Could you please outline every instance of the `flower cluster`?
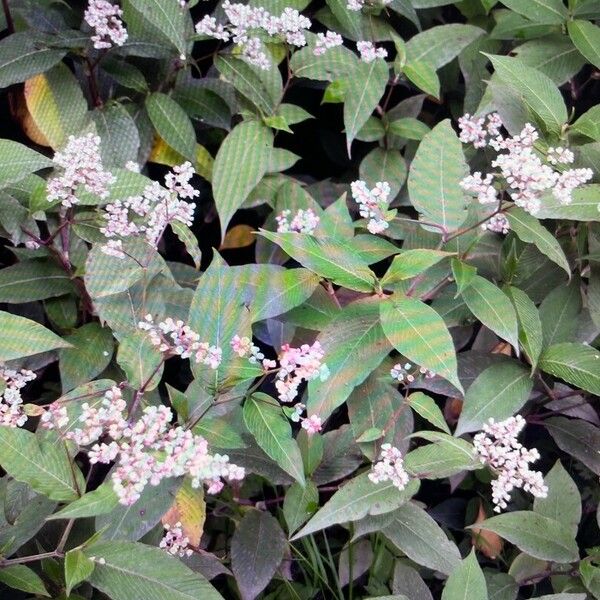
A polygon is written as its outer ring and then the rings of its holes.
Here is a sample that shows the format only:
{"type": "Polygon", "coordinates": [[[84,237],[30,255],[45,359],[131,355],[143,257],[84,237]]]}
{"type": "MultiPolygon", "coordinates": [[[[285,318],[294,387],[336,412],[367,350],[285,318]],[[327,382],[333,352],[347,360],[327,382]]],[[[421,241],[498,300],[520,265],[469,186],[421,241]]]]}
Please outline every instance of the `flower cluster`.
{"type": "Polygon", "coordinates": [[[167,524],[164,525],[166,532],[159,544],[159,547],[162,548],[171,555],[181,557],[181,558],[193,555],[193,550],[189,546],[190,540],[184,533],[181,522],[177,522],[174,526],[167,524]]]}
{"type": "Polygon", "coordinates": [[[250,339],[246,336],[242,337],[235,335],[230,344],[234,352],[241,358],[248,357],[249,362],[253,364],[260,364],[265,371],[276,368],[276,361],[270,359],[266,359],[264,354],[260,350],[258,346],[254,345],[250,339]]]}
{"type": "Polygon", "coordinates": [[[310,436],[320,432],[322,429],[322,420],[318,415],[314,414],[306,418],[302,419],[301,426],[307,433],[310,436]]]}
{"type": "Polygon", "coordinates": [[[295,9],[288,7],[284,9],[280,16],[274,16],[262,7],[254,7],[225,0],[222,6],[229,22],[225,24],[217,24],[215,17],[206,16],[196,24],[196,33],[208,36],[224,41],[233,41],[240,49],[242,54],[248,62],[264,70],[268,70],[271,66],[271,62],[265,51],[263,43],[258,35],[265,35],[274,36],[292,46],[301,47],[307,45],[305,31],[311,27],[311,21],[302,15],[295,9]]]}
{"type": "Polygon", "coordinates": [[[76,193],[81,185],[89,192],[103,199],[108,196],[108,187],[115,179],[112,174],[103,169],[100,153],[100,137],[91,133],[81,137],[69,136],[66,147],[61,151],[56,153],[53,159],[56,164],[63,169],[62,175],[49,180],[47,186],[47,198],[49,202],[60,201],[63,207],[68,208],[81,202],[76,193]]]}
{"type": "MultiPolygon", "coordinates": [[[[190,476],[192,487],[199,487],[202,482],[208,483],[208,493],[218,493],[223,487],[223,479],[240,481],[244,476],[244,469],[229,463],[228,455],[209,455],[206,439],[179,426],[171,426],[173,415],[170,409],[164,405],[146,407],[138,421],[131,422],[125,415],[127,406],[119,387],[113,387],[105,393],[99,407],[83,404],[77,427],[62,432],[63,436],[81,446],[92,446],[87,453],[91,464],[118,461],[111,475],[113,487],[122,505],[131,505],[136,502],[147,485],[157,486],[164,478],[190,476]]],[[[64,429],[68,423],[66,407],[58,402],[48,406],[47,412],[42,418],[42,427],[64,429]]]]}
{"type": "Polygon", "coordinates": [[[367,229],[374,234],[380,233],[386,230],[389,226],[386,217],[386,212],[389,202],[388,198],[391,192],[391,188],[387,182],[377,182],[374,188],[370,190],[365,182],[360,179],[351,183],[352,196],[359,206],[359,212],[362,217],[369,219],[367,229]]]}
{"type": "Polygon", "coordinates": [[[320,220],[320,219],[311,208],[305,209],[299,209],[290,221],[291,210],[283,210],[276,218],[278,232],[292,232],[312,234],[318,225],[320,220]]]}
{"type": "Polygon", "coordinates": [[[516,488],[520,488],[539,498],[546,498],[548,489],[544,484],[543,477],[540,472],[531,470],[529,465],[540,458],[539,452],[535,449],[526,449],[517,441],[517,437],[524,427],[526,423],[522,416],[518,415],[497,423],[492,419],[484,425],[483,430],[474,437],[473,443],[476,455],[482,463],[491,467],[498,475],[497,479],[492,482],[492,499],[495,505],[495,512],[499,512],[506,507],[512,491],[516,488]]]}
{"type": "Polygon", "coordinates": [[[507,218],[504,214],[498,213],[490,217],[490,219],[481,225],[482,229],[497,233],[506,234],[510,231],[510,224],[507,218]]]}
{"type": "Polygon", "coordinates": [[[317,33],[317,38],[313,52],[314,56],[319,56],[325,54],[327,50],[335,47],[343,45],[343,40],[341,35],[332,31],[328,30],[325,34],[321,32],[317,33]]]}
{"type": "Polygon", "coordinates": [[[199,335],[181,320],[174,321],[171,317],[156,324],[152,315],[148,314],[137,326],[142,330],[148,332],[151,341],[161,352],[166,353],[170,356],[179,356],[183,358],[191,358],[197,363],[202,363],[215,370],[220,365],[222,358],[222,350],[216,346],[210,346],[207,342],[199,342],[199,335]]]}
{"type": "Polygon", "coordinates": [[[417,371],[415,368],[412,372],[408,372],[414,368],[412,364],[407,362],[403,365],[400,363],[395,364],[390,371],[390,376],[395,380],[399,382],[405,382],[410,383],[414,382],[417,374],[424,375],[427,379],[435,377],[435,373],[423,367],[419,367],[417,371]]]}
{"type": "Polygon", "coordinates": [[[357,49],[360,55],[360,60],[366,63],[370,63],[377,59],[385,59],[388,55],[387,51],[383,48],[376,48],[372,42],[366,41],[357,41],[357,49]]]}
{"type": "MultiPolygon", "coordinates": [[[[367,0],[347,0],[347,9],[354,11],[361,11],[363,7],[367,4],[367,0]]],[[[383,6],[386,6],[392,3],[392,0],[381,0],[380,4],[383,6]]]]}
{"type": "Polygon", "coordinates": [[[124,257],[122,239],[115,239],[143,235],[149,244],[156,247],[168,225],[176,220],[191,227],[196,203],[185,201],[199,196],[199,192],[192,187],[189,182],[195,173],[190,161],[175,167],[172,172],[167,174],[164,188],[158,182],[154,182],[146,187],[141,196],[135,196],[109,204],[105,208],[104,218],[106,223],[100,230],[109,242],[101,247],[106,254],[120,258],[124,257]]]}
{"type": "Polygon", "coordinates": [[[324,381],[330,375],[326,365],[322,361],[324,354],[321,344],[317,341],[311,345],[304,344],[298,348],[292,347],[288,344],[283,345],[279,357],[279,370],[276,377],[275,385],[280,400],[285,403],[292,402],[298,394],[298,388],[303,381],[308,381],[320,378],[324,381]]]}
{"type": "Polygon", "coordinates": [[[127,31],[123,25],[121,18],[123,13],[120,7],[106,0],[90,0],[87,8],[84,14],[84,18],[88,25],[93,28],[95,33],[91,38],[96,49],[106,49],[110,48],[114,45],[121,46],[127,41],[128,37],[127,31]]]}
{"type": "Polygon", "coordinates": [[[404,490],[409,481],[409,475],[405,470],[402,455],[399,450],[388,443],[384,443],[381,447],[381,452],[378,460],[372,467],[372,469],[368,476],[373,483],[378,483],[386,481],[391,481],[394,486],[400,491],[404,490]]]}
{"type": "MultiPolygon", "coordinates": [[[[495,112],[486,119],[473,117],[467,114],[459,119],[460,140],[465,143],[471,143],[477,148],[488,146],[499,153],[491,166],[497,168],[508,189],[508,193],[515,204],[534,215],[540,208],[543,195],[551,191],[554,197],[562,204],[570,204],[572,200],[572,192],[579,186],[592,178],[593,172],[588,168],[568,169],[561,172],[554,169],[554,166],[571,164],[574,159],[573,152],[563,147],[549,147],[545,158],[533,148],[540,135],[531,124],[526,124],[520,133],[512,137],[503,137],[500,132],[503,123],[495,112]]],[[[495,173],[484,175],[480,172],[476,172],[461,181],[463,189],[476,195],[481,204],[490,204],[498,201],[498,194],[494,184],[495,173]]],[[[497,231],[503,231],[504,220],[497,218],[490,228],[497,231]]]]}
{"type": "Polygon", "coordinates": [[[18,370],[13,369],[0,365],[0,379],[3,383],[3,391],[0,392],[0,425],[11,427],[22,427],[27,420],[27,416],[23,411],[22,404],[21,389],[29,382],[36,378],[36,374],[32,371],[24,369],[18,370]]]}

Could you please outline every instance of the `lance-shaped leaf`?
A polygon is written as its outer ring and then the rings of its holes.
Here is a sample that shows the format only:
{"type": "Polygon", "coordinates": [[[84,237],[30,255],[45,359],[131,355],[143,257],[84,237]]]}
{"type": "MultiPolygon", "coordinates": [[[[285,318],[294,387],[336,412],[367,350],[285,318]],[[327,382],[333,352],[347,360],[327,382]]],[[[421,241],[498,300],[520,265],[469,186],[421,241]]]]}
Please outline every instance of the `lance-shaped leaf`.
{"type": "Polygon", "coordinates": [[[69,275],[53,261],[36,259],[23,261],[11,266],[4,268],[0,271],[0,302],[19,303],[35,301],[64,295],[74,292],[74,287],[69,275]]]}
{"type": "Polygon", "coordinates": [[[539,365],[542,370],[564,380],[572,385],[600,396],[600,351],[588,345],[576,343],[562,343],[551,346],[545,350],[540,358],[539,365]]]}
{"type": "Polygon", "coordinates": [[[535,368],[542,350],[543,340],[542,324],[538,310],[534,303],[525,292],[513,286],[511,286],[505,289],[506,293],[511,300],[516,311],[519,328],[519,342],[526,353],[530,361],[533,369],[535,368]]]}
{"type": "Polygon", "coordinates": [[[453,253],[429,249],[409,249],[396,256],[381,281],[382,285],[394,283],[417,276],[453,253]]]}
{"type": "Polygon", "coordinates": [[[451,573],[445,585],[442,595],[442,600],[464,600],[468,598],[470,600],[488,600],[488,592],[484,575],[478,563],[475,551],[473,548],[468,557],[462,561],[460,565],[451,573]]]}
{"type": "Polygon", "coordinates": [[[348,156],[350,156],[352,143],[356,136],[373,112],[384,93],[388,80],[389,69],[384,59],[376,59],[368,63],[359,60],[348,74],[344,106],[344,123],[346,131],[348,156]]]}
{"type": "Polygon", "coordinates": [[[531,0],[530,2],[524,3],[517,0],[502,0],[502,4],[531,20],[539,24],[550,24],[559,25],[565,23],[568,17],[567,9],[561,0],[531,0]]]}
{"type": "Polygon", "coordinates": [[[580,419],[570,419],[563,417],[552,417],[543,423],[559,448],[583,463],[594,473],[600,476],[600,429],[591,423],[580,419]]]}
{"type": "Polygon", "coordinates": [[[82,550],[76,548],[67,552],[65,556],[64,567],[64,571],[66,586],[66,592],[69,596],[72,589],[84,581],[90,576],[94,569],[95,563],[82,552],[82,550]]]}
{"type": "Polygon", "coordinates": [[[446,379],[462,392],[463,388],[458,378],[456,356],[453,341],[443,320],[435,310],[420,300],[406,296],[394,296],[389,300],[381,303],[380,308],[381,325],[391,344],[403,355],[408,359],[446,379]]]}
{"type": "Polygon", "coordinates": [[[50,597],[41,578],[37,574],[36,572],[24,565],[18,564],[14,564],[0,570],[0,581],[9,587],[15,589],[38,596],[50,597]]]}
{"type": "MultiPolygon", "coordinates": [[[[462,150],[462,146],[451,125],[449,120],[444,120],[423,138],[411,166],[408,179],[408,187],[410,199],[413,205],[422,215],[425,220],[437,224],[439,228],[447,232],[455,231],[462,225],[467,216],[465,196],[460,184],[467,171],[467,167],[462,150]]],[[[439,229],[430,228],[434,231],[439,231],[439,229]]]]}
{"type": "Polygon", "coordinates": [[[303,486],[305,482],[302,459],[298,445],[293,438],[290,423],[283,413],[280,405],[272,397],[258,392],[244,402],[243,413],[244,421],[248,430],[252,433],[261,449],[285,471],[294,477],[303,486]]]}
{"type": "Polygon", "coordinates": [[[109,481],[102,484],[95,490],[87,493],[57,512],[50,516],[47,520],[60,519],[72,519],[96,516],[109,513],[116,509],[119,503],[118,497],[112,486],[112,482],[109,481]]]}
{"type": "Polygon", "coordinates": [[[589,21],[579,20],[568,21],[568,33],[573,43],[582,55],[595,66],[600,68],[600,28],[589,21]]]}
{"type": "Polygon", "coordinates": [[[415,392],[408,397],[408,402],[412,409],[418,414],[436,427],[450,434],[450,430],[446,422],[441,410],[434,400],[429,396],[421,392],[415,392]]]}
{"type": "Polygon", "coordinates": [[[283,511],[288,530],[291,533],[297,530],[300,526],[306,522],[319,506],[319,493],[315,484],[311,481],[307,481],[306,485],[303,487],[296,482],[289,487],[286,493],[283,506],[283,511]]]}
{"type": "Polygon", "coordinates": [[[7,185],[16,183],[24,179],[33,172],[53,166],[53,162],[41,154],[33,150],[22,144],[9,140],[3,140],[0,140],[0,187],[6,187],[7,185]]]}

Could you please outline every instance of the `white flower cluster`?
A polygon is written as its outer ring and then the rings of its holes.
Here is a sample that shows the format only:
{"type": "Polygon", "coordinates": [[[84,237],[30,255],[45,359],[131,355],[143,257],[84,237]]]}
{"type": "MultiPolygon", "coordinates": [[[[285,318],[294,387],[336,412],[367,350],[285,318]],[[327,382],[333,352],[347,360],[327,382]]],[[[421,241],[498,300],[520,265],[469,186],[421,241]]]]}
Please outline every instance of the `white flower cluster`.
{"type": "Polygon", "coordinates": [[[225,0],[222,6],[229,22],[225,24],[218,24],[215,18],[207,15],[196,25],[196,33],[215,38],[224,41],[233,41],[240,49],[242,54],[248,62],[264,70],[268,70],[271,66],[271,62],[265,51],[263,43],[258,35],[265,33],[270,36],[275,36],[280,40],[297,47],[302,47],[306,45],[305,31],[311,27],[311,21],[302,15],[295,9],[288,7],[284,9],[280,16],[274,16],[262,7],[254,7],[225,0]]]}
{"type": "Polygon", "coordinates": [[[377,182],[373,189],[369,190],[366,183],[360,179],[351,183],[352,196],[359,206],[359,212],[362,217],[370,219],[367,226],[368,231],[375,234],[381,233],[387,229],[389,225],[386,219],[386,212],[389,202],[389,196],[391,192],[391,188],[387,182],[377,182]]]}
{"type": "Polygon", "coordinates": [[[114,239],[143,235],[149,244],[156,247],[168,225],[176,220],[191,227],[196,203],[185,201],[198,196],[199,192],[192,187],[189,182],[195,173],[190,161],[174,167],[173,171],[165,176],[165,188],[155,181],[146,187],[141,196],[134,196],[122,201],[118,200],[106,206],[104,216],[106,223],[99,231],[110,241],[101,247],[104,253],[119,258],[124,258],[122,239],[114,239]]]}
{"type": "Polygon", "coordinates": [[[47,198],[49,202],[60,200],[63,207],[68,208],[81,202],[76,193],[79,187],[83,186],[89,192],[104,199],[108,194],[108,186],[116,180],[111,173],[104,171],[100,154],[100,145],[101,141],[99,136],[90,133],[81,137],[70,136],[66,146],[62,151],[56,152],[53,159],[56,164],[63,169],[63,175],[48,180],[47,187],[47,198]]]}
{"type": "Polygon", "coordinates": [[[298,348],[292,347],[288,344],[283,345],[279,357],[279,370],[276,377],[275,385],[280,401],[286,403],[292,402],[298,396],[298,389],[301,383],[319,378],[323,381],[329,377],[329,371],[326,364],[322,362],[324,351],[320,343],[316,341],[312,345],[304,344],[298,348]]]}
{"type": "Polygon", "coordinates": [[[409,481],[409,476],[404,467],[402,454],[399,450],[388,443],[384,443],[381,447],[381,452],[378,460],[372,467],[372,469],[368,476],[373,483],[378,483],[386,481],[391,481],[394,486],[400,491],[404,490],[409,481]]]}
{"type": "Polygon", "coordinates": [[[497,233],[506,234],[510,231],[510,224],[507,218],[504,214],[499,213],[490,217],[490,219],[481,225],[482,229],[497,233]]]}
{"type": "Polygon", "coordinates": [[[128,40],[128,33],[121,20],[123,12],[120,7],[111,3],[106,0],[90,0],[87,8],[84,14],[84,18],[88,25],[93,28],[95,33],[91,38],[96,49],[106,49],[110,48],[114,45],[121,46],[128,40]]]}
{"type": "Polygon", "coordinates": [[[341,35],[328,29],[325,34],[321,32],[317,33],[317,39],[312,53],[316,56],[320,56],[326,53],[327,50],[338,46],[340,46],[344,43],[341,35]]]}
{"type": "Polygon", "coordinates": [[[388,52],[383,48],[376,48],[372,42],[366,41],[358,41],[356,45],[360,55],[360,60],[366,63],[370,63],[377,59],[384,59],[388,56],[388,52]]]}
{"type": "Polygon", "coordinates": [[[540,472],[531,470],[529,465],[540,458],[539,452],[535,449],[526,449],[517,441],[517,437],[524,427],[526,423],[524,418],[518,415],[497,423],[492,419],[484,425],[483,430],[474,437],[473,443],[476,455],[482,463],[488,465],[497,473],[498,477],[492,483],[492,499],[495,505],[494,512],[499,512],[506,507],[512,491],[516,488],[520,488],[530,493],[535,497],[543,498],[547,496],[548,488],[544,484],[543,477],[540,472]]]}
{"type": "MultiPolygon", "coordinates": [[[[518,135],[506,138],[499,133],[502,123],[499,116],[495,112],[486,119],[473,117],[467,114],[459,119],[460,140],[465,143],[471,143],[478,148],[489,146],[497,152],[506,151],[498,154],[491,166],[500,170],[500,174],[507,185],[511,199],[519,206],[534,215],[540,208],[543,195],[550,191],[559,202],[566,205],[572,203],[572,192],[580,185],[590,180],[593,176],[591,169],[584,168],[556,171],[552,166],[571,164],[574,159],[573,152],[563,147],[549,148],[546,157],[547,165],[540,154],[533,148],[540,135],[531,124],[526,124],[518,135]]],[[[481,204],[490,204],[498,201],[498,194],[494,184],[494,179],[497,175],[476,172],[462,180],[461,185],[465,190],[476,195],[481,204]]],[[[492,227],[502,231],[504,222],[498,217],[492,227]]]]}
{"type": "Polygon", "coordinates": [[[199,335],[181,320],[175,320],[168,318],[156,324],[152,315],[148,314],[138,325],[139,329],[148,332],[151,342],[162,352],[172,356],[179,356],[183,358],[193,358],[194,362],[204,364],[213,369],[219,368],[222,358],[222,349],[199,341],[199,335]]]}
{"type": "MultiPolygon", "coordinates": [[[[90,464],[119,461],[111,476],[113,487],[122,505],[131,505],[136,502],[147,485],[157,486],[163,479],[190,476],[192,487],[198,487],[204,482],[208,484],[208,493],[218,493],[223,487],[223,480],[240,480],[245,476],[244,469],[230,463],[227,455],[209,454],[206,439],[179,426],[170,426],[174,415],[166,405],[146,407],[138,421],[130,422],[125,415],[127,406],[119,387],[114,387],[105,393],[99,408],[84,402],[78,422],[79,427],[63,432],[63,436],[81,446],[94,444],[88,452],[90,464]],[[107,435],[112,441],[98,441],[102,435],[107,435]]],[[[66,427],[69,421],[66,407],[58,402],[48,407],[48,412],[41,418],[42,426],[50,429],[66,427]]]]}
{"type": "Polygon", "coordinates": [[[164,525],[166,532],[164,536],[159,543],[159,547],[162,548],[171,555],[181,557],[181,558],[190,556],[194,553],[189,546],[190,540],[185,534],[181,522],[177,522],[173,527],[168,524],[164,525]]]}
{"type": "Polygon", "coordinates": [[[16,370],[0,365],[0,379],[4,384],[4,388],[0,395],[0,425],[14,428],[23,426],[27,420],[27,416],[23,411],[22,404],[21,389],[29,382],[36,378],[36,374],[32,371],[24,369],[16,370]]]}
{"type": "Polygon", "coordinates": [[[299,209],[290,221],[291,210],[284,210],[276,217],[277,227],[277,232],[295,232],[299,233],[312,234],[318,225],[320,220],[320,219],[311,208],[305,209],[299,209]]]}
{"type": "MultiPolygon", "coordinates": [[[[349,10],[356,11],[361,11],[363,7],[367,4],[367,0],[347,0],[347,5],[346,5],[349,10]]],[[[383,6],[387,6],[391,4],[393,0],[381,0],[380,3],[383,6]]]]}
{"type": "Polygon", "coordinates": [[[409,371],[414,368],[412,364],[407,362],[403,365],[400,363],[395,364],[390,371],[390,376],[398,382],[406,382],[410,383],[414,382],[417,374],[424,375],[428,379],[435,377],[435,373],[423,367],[419,367],[417,371],[416,369],[409,373],[409,371]]]}

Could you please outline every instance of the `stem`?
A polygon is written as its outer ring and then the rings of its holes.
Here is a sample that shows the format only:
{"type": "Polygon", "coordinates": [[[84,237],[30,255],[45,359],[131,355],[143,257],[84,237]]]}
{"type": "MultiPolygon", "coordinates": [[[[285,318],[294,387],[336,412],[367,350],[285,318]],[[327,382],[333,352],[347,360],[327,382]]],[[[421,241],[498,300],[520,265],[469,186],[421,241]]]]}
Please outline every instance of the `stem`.
{"type": "Polygon", "coordinates": [[[95,68],[97,63],[92,63],[89,57],[85,56],[85,60],[87,67],[87,73],[86,73],[88,81],[90,93],[93,102],[96,107],[101,108],[103,105],[98,89],[96,77],[96,72],[95,68]]]}
{"type": "Polygon", "coordinates": [[[0,559],[0,567],[5,567],[17,564],[22,564],[50,558],[62,557],[64,553],[56,551],[41,553],[34,555],[24,557],[20,557],[12,559],[0,559]]]}
{"type": "Polygon", "coordinates": [[[13,21],[8,2],[8,0],[2,0],[2,4],[7,25],[7,28],[10,34],[14,33],[15,30],[14,25],[14,21],[13,21]]]}
{"type": "Polygon", "coordinates": [[[135,413],[140,403],[147,388],[153,379],[155,375],[159,372],[160,368],[164,365],[164,359],[159,362],[159,363],[153,371],[148,378],[142,385],[135,393],[134,400],[128,412],[128,418],[132,417],[135,413]]]}

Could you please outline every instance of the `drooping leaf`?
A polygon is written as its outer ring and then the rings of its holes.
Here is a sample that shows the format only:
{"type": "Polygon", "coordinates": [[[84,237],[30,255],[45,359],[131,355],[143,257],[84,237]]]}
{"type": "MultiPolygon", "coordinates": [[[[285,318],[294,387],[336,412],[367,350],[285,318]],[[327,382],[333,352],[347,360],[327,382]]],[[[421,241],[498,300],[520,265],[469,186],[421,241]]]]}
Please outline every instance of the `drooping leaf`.
{"type": "Polygon", "coordinates": [[[65,556],[64,566],[64,570],[67,594],[70,595],[72,589],[89,578],[94,569],[95,565],[94,561],[90,560],[80,549],[74,549],[67,552],[65,556]]]}
{"type": "Polygon", "coordinates": [[[525,292],[513,286],[511,286],[504,290],[512,302],[516,312],[519,328],[519,342],[531,362],[532,368],[535,368],[542,350],[543,341],[542,324],[538,310],[534,303],[525,292]]]}
{"type": "Polygon", "coordinates": [[[560,449],[579,460],[593,472],[600,475],[600,429],[591,423],[580,419],[570,419],[563,417],[553,417],[545,420],[544,425],[560,449]]]}
{"type": "Polygon", "coordinates": [[[22,144],[10,140],[2,139],[0,142],[0,187],[4,188],[10,184],[15,184],[26,178],[30,174],[36,171],[53,166],[53,162],[41,154],[33,150],[22,144]]]}

